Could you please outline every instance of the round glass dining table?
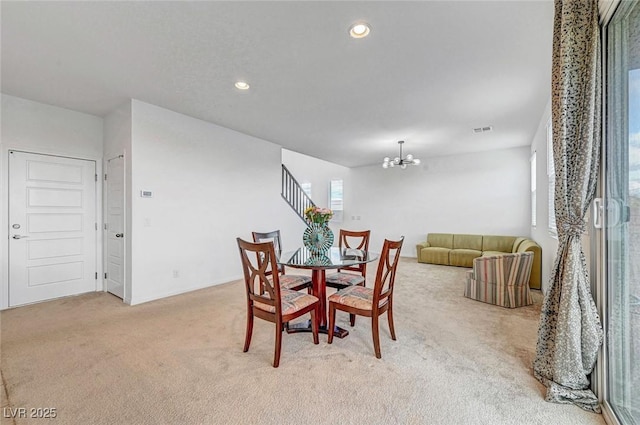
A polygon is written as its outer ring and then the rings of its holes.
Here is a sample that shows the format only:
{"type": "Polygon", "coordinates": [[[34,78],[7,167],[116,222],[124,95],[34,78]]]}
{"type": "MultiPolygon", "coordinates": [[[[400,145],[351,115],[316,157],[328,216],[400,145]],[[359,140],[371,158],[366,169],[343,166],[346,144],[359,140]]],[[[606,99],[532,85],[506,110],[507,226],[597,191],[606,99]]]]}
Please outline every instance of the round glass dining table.
{"type": "MultiPolygon", "coordinates": [[[[278,264],[289,267],[303,269],[310,269],[312,272],[312,292],[320,301],[320,313],[317,319],[319,322],[319,331],[322,333],[328,333],[328,329],[325,274],[326,270],[334,269],[366,263],[376,260],[379,255],[367,251],[347,248],[331,247],[328,251],[316,254],[304,247],[295,250],[281,252],[278,259],[278,264]]],[[[310,332],[311,328],[310,323],[294,324],[287,327],[287,333],[304,332],[310,332]]],[[[334,336],[342,338],[349,334],[347,330],[336,326],[334,332],[334,336]]]]}

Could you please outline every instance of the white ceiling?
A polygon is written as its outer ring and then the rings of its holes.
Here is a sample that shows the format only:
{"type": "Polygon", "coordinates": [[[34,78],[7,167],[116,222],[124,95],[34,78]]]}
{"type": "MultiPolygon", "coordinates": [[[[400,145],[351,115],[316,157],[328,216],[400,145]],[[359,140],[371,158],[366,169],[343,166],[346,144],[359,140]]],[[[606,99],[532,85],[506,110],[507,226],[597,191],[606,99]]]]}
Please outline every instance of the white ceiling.
{"type": "Polygon", "coordinates": [[[404,151],[423,159],[433,156],[524,146],[530,144],[550,95],[553,1],[386,1],[128,2],[1,2],[1,76],[3,93],[103,117],[130,97],[265,139],[293,150],[350,167],[381,163],[382,157],[397,155],[397,140],[406,140],[404,151]],[[348,27],[357,20],[367,21],[373,28],[368,38],[358,40],[348,37],[348,27]],[[232,84],[242,78],[252,85],[248,92],[238,91],[232,84]],[[493,125],[494,132],[474,135],[472,128],[493,125]]]}

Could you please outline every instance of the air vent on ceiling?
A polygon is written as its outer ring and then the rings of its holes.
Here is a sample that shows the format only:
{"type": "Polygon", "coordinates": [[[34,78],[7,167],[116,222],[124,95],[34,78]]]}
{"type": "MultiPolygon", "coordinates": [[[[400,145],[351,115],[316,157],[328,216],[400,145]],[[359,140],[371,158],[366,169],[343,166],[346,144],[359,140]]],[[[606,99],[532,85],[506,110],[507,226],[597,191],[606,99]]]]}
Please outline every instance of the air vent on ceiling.
{"type": "Polygon", "coordinates": [[[474,133],[481,133],[488,132],[493,130],[493,127],[491,126],[486,126],[484,127],[478,127],[473,129],[474,133]]]}

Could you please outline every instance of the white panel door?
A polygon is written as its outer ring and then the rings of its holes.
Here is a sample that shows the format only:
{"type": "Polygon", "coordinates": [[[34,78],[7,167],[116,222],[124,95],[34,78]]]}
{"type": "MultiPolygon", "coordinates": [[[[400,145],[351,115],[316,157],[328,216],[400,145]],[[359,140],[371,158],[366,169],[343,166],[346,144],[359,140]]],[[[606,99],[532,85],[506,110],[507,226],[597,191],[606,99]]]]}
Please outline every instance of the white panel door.
{"type": "Polygon", "coordinates": [[[106,274],[107,290],[111,293],[123,299],[124,299],[124,287],[125,283],[124,276],[124,247],[124,216],[125,212],[124,197],[124,160],[123,155],[115,158],[108,160],[107,164],[106,185],[106,221],[105,226],[106,256],[106,274]]]}
{"type": "Polygon", "coordinates": [[[91,161],[12,151],[9,158],[9,306],[17,306],[96,290],[96,197],[95,162],[91,161]]]}

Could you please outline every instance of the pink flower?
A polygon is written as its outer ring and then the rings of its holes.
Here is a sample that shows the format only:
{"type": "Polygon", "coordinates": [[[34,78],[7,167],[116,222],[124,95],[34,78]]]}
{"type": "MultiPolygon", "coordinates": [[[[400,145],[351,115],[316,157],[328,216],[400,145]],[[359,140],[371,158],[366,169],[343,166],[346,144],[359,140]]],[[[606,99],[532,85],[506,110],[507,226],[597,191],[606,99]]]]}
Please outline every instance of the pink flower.
{"type": "Polygon", "coordinates": [[[323,224],[328,222],[332,218],[333,214],[332,210],[326,208],[322,208],[315,206],[317,207],[308,207],[304,213],[306,218],[309,223],[314,223],[323,224]]]}

